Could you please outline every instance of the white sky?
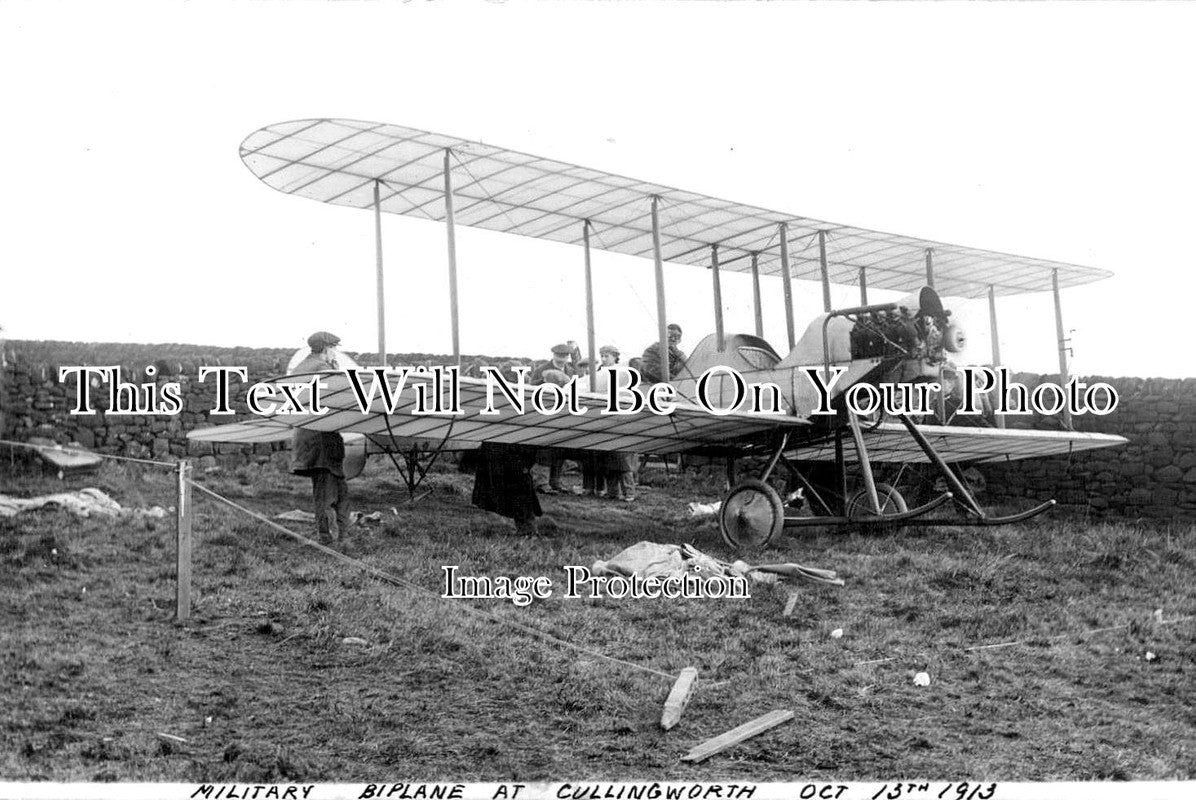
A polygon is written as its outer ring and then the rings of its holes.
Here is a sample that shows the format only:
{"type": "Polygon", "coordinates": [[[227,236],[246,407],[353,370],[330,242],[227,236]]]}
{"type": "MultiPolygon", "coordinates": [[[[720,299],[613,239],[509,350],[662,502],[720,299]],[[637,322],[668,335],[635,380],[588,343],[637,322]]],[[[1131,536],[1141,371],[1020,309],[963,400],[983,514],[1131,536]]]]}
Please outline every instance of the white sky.
{"type": "MultiPolygon", "coordinates": [[[[1186,234],[1196,221],[1195,5],[1043,4],[511,3],[24,3],[0,2],[0,74],[4,74],[0,143],[7,160],[0,200],[0,324],[8,338],[298,347],[315,328],[339,332],[349,350],[375,350],[373,215],[283,195],[261,184],[240,162],[237,145],[254,129],[291,118],[348,117],[428,129],[751,204],[868,228],[1111,269],[1117,278],[1063,293],[1065,326],[1073,331],[1074,373],[1093,375],[1193,375],[1193,260],[1186,234]]],[[[463,352],[544,356],[552,342],[586,337],[580,248],[458,228],[463,352]]],[[[387,214],[384,220],[389,351],[450,352],[445,235],[440,225],[387,214]]],[[[656,336],[652,262],[595,251],[598,339],[637,352],[656,336]]],[[[1054,321],[1050,294],[998,300],[1003,360],[1018,369],[1055,371],[1054,321]]],[[[708,271],[680,265],[667,270],[669,317],[686,328],[685,347],[713,329],[708,271]]],[[[723,280],[728,330],[753,330],[749,278],[733,273],[723,280]]],[[[779,350],[785,345],[779,280],[765,279],[765,334],[779,350]]],[[[989,360],[987,308],[965,309],[975,362],[989,360]]],[[[822,307],[818,286],[798,283],[797,328],[822,307]]],[[[857,289],[839,287],[836,304],[855,304],[857,289]]]]}

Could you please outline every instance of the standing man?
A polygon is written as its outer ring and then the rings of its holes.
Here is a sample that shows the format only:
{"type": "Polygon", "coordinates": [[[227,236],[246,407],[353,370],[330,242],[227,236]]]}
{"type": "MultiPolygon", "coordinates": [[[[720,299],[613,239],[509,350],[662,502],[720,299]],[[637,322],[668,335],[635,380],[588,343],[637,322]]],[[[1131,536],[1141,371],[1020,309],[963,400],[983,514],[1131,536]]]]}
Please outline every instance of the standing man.
{"type": "MultiPolygon", "coordinates": [[[[671,322],[667,327],[668,347],[668,369],[670,382],[677,380],[680,370],[684,366],[686,358],[685,354],[678,346],[682,336],[682,330],[680,326],[671,322]]],[[[650,383],[657,383],[663,380],[662,356],[659,342],[653,342],[643,351],[640,369],[643,378],[650,383]]]]}
{"type": "MultiPolygon", "coordinates": [[[[535,368],[531,373],[530,380],[531,385],[538,385],[550,382],[562,386],[578,374],[575,362],[575,358],[578,351],[575,343],[557,344],[551,348],[551,360],[535,368]]],[[[539,487],[539,491],[549,494],[555,494],[567,491],[562,482],[562,478],[566,456],[564,451],[554,448],[548,450],[546,457],[549,470],[548,484],[539,487]]]]}
{"type": "MultiPolygon", "coordinates": [[[[583,494],[594,496],[602,496],[608,487],[607,478],[607,466],[612,454],[595,451],[586,451],[581,461],[583,484],[583,494]]],[[[619,358],[619,351],[615,346],[607,344],[599,349],[600,363],[595,373],[595,379],[592,385],[587,375],[580,376],[578,386],[581,391],[607,395],[611,375],[609,369],[617,365],[619,358]]]]}
{"type": "Polygon", "coordinates": [[[476,452],[475,482],[472,497],[472,505],[513,519],[518,534],[533,535],[539,532],[536,518],[544,515],[537,496],[532,471],[536,456],[536,449],[522,446],[484,442],[476,452]]]}
{"type": "MultiPolygon", "coordinates": [[[[343,440],[339,433],[315,431],[300,428],[296,429],[293,440],[292,473],[311,477],[318,539],[322,544],[343,542],[350,524],[347,496],[348,492],[343,466],[345,451],[343,440]]],[[[340,338],[326,331],[317,331],[306,340],[312,352],[294,368],[293,374],[338,370],[337,348],[340,338]]]]}
{"type": "MultiPolygon", "coordinates": [[[[635,501],[635,472],[638,468],[638,456],[632,453],[622,452],[593,453],[599,472],[593,483],[599,490],[594,493],[603,497],[631,502],[635,501]]],[[[601,364],[596,376],[596,392],[607,393],[611,378],[611,370],[619,365],[620,351],[614,345],[604,345],[599,350],[601,364]]]]}

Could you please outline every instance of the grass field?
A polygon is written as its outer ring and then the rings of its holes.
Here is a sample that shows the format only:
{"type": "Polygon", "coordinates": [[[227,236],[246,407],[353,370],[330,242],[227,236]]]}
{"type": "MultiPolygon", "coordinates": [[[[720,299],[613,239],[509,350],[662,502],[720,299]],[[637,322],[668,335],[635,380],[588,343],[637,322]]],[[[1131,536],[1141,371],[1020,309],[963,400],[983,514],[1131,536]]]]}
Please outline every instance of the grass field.
{"type": "MultiPolygon", "coordinates": [[[[507,522],[469,506],[470,478],[444,470],[431,475],[432,493],[412,507],[397,478],[378,464],[352,485],[356,508],[385,511],[384,523],[357,529],[351,552],[365,563],[430,590],[422,592],[381,582],[196,492],[193,622],[174,625],[174,519],[82,519],[52,508],[0,520],[0,692],[0,780],[113,781],[277,781],[634,779],[757,780],[921,778],[1025,780],[1190,779],[1196,776],[1196,620],[1196,534],[1191,527],[1155,528],[1130,524],[1086,525],[1056,519],[1000,529],[946,529],[884,534],[826,533],[790,535],[755,561],[792,561],[839,571],[845,587],[799,584],[796,611],[784,617],[785,592],[757,585],[749,601],[568,599],[555,596],[520,609],[505,601],[440,600],[441,565],[457,564],[465,575],[546,575],[559,583],[565,564],[589,565],[641,540],[692,544],[711,555],[731,561],[712,521],[688,519],[685,503],[718,499],[716,479],[653,473],[636,507],[571,497],[544,498],[547,510],[563,527],[553,537],[519,538],[507,522]],[[697,765],[678,760],[691,746],[773,709],[793,709],[797,719],[697,765]],[[670,679],[609,661],[599,653],[672,675],[689,665],[701,670],[698,689],[679,726],[666,734],[657,725],[670,679]],[[545,632],[583,648],[566,648],[465,610],[467,605],[545,632]],[[912,682],[924,670],[932,679],[926,688],[912,682]]],[[[130,508],[173,505],[173,475],[165,469],[109,464],[97,475],[64,482],[4,466],[3,492],[25,497],[93,484],[130,508]]],[[[265,515],[308,505],[305,483],[268,464],[198,475],[198,482],[265,515]]]]}

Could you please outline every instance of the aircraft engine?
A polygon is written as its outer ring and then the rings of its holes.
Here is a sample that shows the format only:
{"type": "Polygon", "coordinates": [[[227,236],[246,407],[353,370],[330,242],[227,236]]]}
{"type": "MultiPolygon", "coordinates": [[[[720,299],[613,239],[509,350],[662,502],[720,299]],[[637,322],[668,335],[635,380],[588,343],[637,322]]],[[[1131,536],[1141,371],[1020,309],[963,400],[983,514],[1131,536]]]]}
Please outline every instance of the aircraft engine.
{"type": "Polygon", "coordinates": [[[900,358],[938,364],[946,360],[946,353],[958,353],[964,349],[967,341],[965,331],[961,326],[950,321],[951,312],[944,307],[937,293],[931,287],[924,287],[919,292],[910,294],[896,301],[896,309],[863,313],[856,317],[850,335],[852,358],[900,358]]]}

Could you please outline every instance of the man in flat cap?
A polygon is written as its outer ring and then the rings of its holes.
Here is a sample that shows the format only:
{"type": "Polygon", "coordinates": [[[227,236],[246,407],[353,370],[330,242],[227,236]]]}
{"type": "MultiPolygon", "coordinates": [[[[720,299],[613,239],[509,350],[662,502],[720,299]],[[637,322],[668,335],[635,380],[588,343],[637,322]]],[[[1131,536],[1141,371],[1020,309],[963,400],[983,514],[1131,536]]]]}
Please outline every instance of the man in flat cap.
{"type": "Polygon", "coordinates": [[[555,344],[551,349],[551,357],[549,361],[537,366],[530,374],[530,384],[539,385],[546,382],[545,372],[551,370],[562,372],[567,377],[572,377],[578,374],[576,363],[577,350],[575,344],[569,343],[555,344]]]}
{"type": "MultiPolygon", "coordinates": [[[[551,360],[536,367],[530,375],[530,384],[535,385],[554,383],[562,386],[578,374],[576,362],[580,353],[575,342],[554,345],[551,349],[551,360]]],[[[550,470],[547,485],[538,488],[546,494],[554,494],[567,491],[561,481],[566,457],[563,451],[551,448],[544,457],[550,470]]]]}
{"type": "MultiPolygon", "coordinates": [[[[662,355],[659,342],[653,342],[643,351],[640,368],[641,374],[645,381],[649,383],[657,383],[664,380],[662,355]]],[[[686,355],[678,346],[682,336],[682,330],[680,326],[671,322],[667,327],[668,347],[668,368],[669,380],[675,381],[685,363],[686,355]]]]}
{"type": "MultiPolygon", "coordinates": [[[[316,431],[296,428],[293,440],[292,469],[293,474],[309,476],[312,482],[317,533],[320,543],[329,544],[344,541],[350,522],[347,498],[347,486],[343,466],[345,455],[343,439],[339,433],[316,431]]],[[[314,373],[340,369],[336,358],[340,338],[325,331],[317,331],[306,340],[312,352],[294,368],[293,374],[314,373]]]]}

